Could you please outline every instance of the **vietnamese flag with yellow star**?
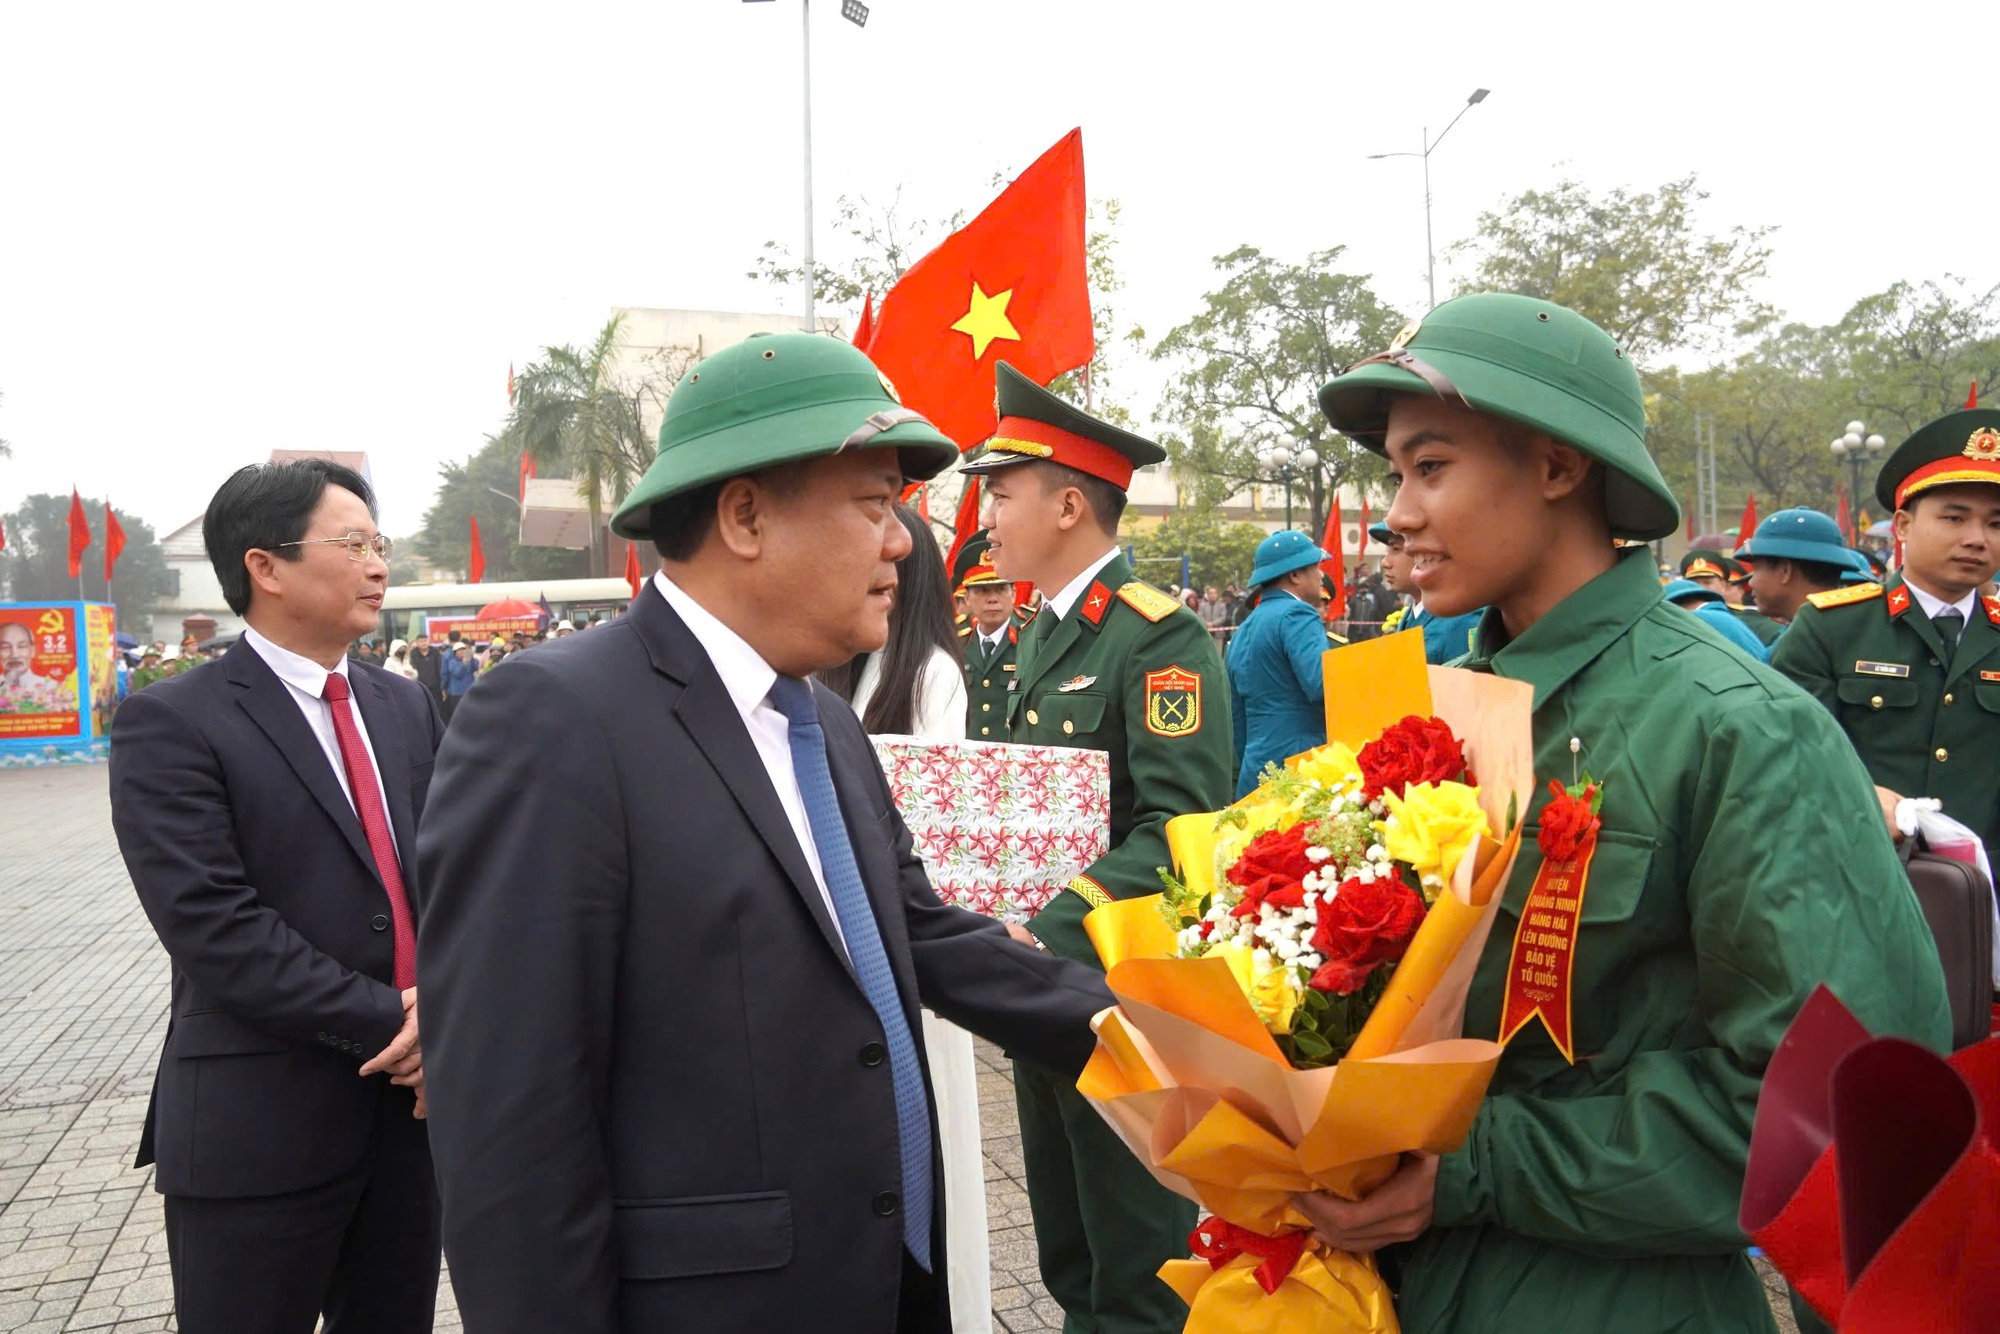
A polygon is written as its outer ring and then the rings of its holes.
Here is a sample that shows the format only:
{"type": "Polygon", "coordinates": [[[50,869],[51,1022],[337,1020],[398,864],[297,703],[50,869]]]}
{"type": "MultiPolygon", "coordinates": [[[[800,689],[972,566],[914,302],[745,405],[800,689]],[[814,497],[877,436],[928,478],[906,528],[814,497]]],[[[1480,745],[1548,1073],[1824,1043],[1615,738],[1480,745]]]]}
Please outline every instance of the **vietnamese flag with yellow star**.
{"type": "Polygon", "coordinates": [[[911,409],[921,412],[964,450],[990,437],[995,426],[995,363],[1004,359],[1039,385],[1089,362],[1095,352],[1085,245],[1085,197],[1081,129],[1075,129],[1042,155],[976,217],[910,268],[875,308],[874,333],[864,349],[911,409]]]}

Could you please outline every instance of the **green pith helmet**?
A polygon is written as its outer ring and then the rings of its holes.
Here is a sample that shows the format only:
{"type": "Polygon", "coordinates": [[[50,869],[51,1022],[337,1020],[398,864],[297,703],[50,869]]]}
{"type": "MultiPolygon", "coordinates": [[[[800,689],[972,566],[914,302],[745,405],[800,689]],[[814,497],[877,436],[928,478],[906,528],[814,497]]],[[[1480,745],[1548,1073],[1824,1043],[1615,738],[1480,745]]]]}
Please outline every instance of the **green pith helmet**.
{"type": "Polygon", "coordinates": [[[906,478],[927,481],[958,457],[957,447],[919,414],[902,407],[891,383],[862,352],[842,340],[804,333],[757,334],[696,364],[677,384],[667,404],[656,458],[612,520],[612,531],[628,539],[647,539],[651,506],[665,498],[711,483],[776,465],[857,448],[897,447],[906,478]]]}
{"type": "Polygon", "coordinates": [[[1403,328],[1388,351],[1355,364],[1320,389],[1317,400],[1331,425],[1381,454],[1392,398],[1398,392],[1434,396],[1523,424],[1572,446],[1606,466],[1607,514],[1613,536],[1644,541],[1668,536],[1681,525],[1678,504],[1644,445],[1645,419],[1640,379],[1633,365],[1607,333],[1577,313],[1549,302],[1507,293],[1484,293],[1451,300],[1403,328]]]}

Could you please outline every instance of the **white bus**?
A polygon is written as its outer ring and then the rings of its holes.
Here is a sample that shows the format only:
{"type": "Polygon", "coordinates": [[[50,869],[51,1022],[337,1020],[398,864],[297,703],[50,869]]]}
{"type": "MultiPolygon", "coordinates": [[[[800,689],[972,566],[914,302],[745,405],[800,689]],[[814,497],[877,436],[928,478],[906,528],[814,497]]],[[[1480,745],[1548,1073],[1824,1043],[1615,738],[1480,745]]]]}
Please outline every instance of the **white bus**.
{"type": "Polygon", "coordinates": [[[429,618],[467,618],[488,604],[505,599],[516,599],[535,605],[545,598],[558,620],[609,617],[621,613],[630,602],[630,588],[623,577],[533,580],[468,584],[414,584],[389,587],[385,593],[377,638],[385,644],[397,638],[407,639],[424,632],[429,618]]]}

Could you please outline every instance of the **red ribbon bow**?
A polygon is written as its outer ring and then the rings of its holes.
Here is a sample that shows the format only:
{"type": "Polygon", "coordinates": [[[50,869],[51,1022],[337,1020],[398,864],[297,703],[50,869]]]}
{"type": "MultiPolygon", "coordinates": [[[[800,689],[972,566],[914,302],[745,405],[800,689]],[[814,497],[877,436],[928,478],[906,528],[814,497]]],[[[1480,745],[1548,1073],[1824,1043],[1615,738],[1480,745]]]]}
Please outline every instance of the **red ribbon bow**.
{"type": "Polygon", "coordinates": [[[1209,1217],[1201,1221],[1189,1236],[1188,1243],[1194,1256],[1209,1261],[1212,1270],[1218,1270],[1245,1253],[1261,1258],[1261,1262],[1253,1272],[1266,1294],[1274,1294],[1293,1270],[1309,1241],[1309,1234],[1297,1231],[1272,1238],[1238,1226],[1217,1217],[1209,1217]]]}

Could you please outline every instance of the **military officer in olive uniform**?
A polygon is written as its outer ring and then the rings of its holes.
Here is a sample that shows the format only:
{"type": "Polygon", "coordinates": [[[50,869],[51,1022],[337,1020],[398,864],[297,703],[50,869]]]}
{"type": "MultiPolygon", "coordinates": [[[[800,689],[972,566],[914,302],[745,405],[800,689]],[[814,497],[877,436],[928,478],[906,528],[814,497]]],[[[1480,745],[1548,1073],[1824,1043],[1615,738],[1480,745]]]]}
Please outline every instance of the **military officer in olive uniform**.
{"type": "Polygon", "coordinates": [[[1802,607],[1774,657],[1774,665],[1833,711],[1880,789],[1886,813],[1900,797],[1937,797],[1946,813],[1979,833],[1990,853],[2000,852],[2000,601],[1980,591],[2000,570],[2000,410],[1974,408],[1951,413],[1916,430],[1884,463],[1875,489],[1903,545],[1903,567],[1887,579],[1816,594],[1802,607]]]}
{"type": "Polygon", "coordinates": [[[1767,650],[1784,631],[1784,626],[1756,607],[1744,605],[1743,598],[1750,585],[1750,569],[1741,561],[1708,548],[1697,548],[1685,553],[1680,564],[1681,576],[1719,595],[1723,605],[1736,615],[1767,650]]]}
{"type": "MultiPolygon", "coordinates": [[[[1163,829],[1173,815],[1220,809],[1232,800],[1230,693],[1215,641],[1199,618],[1168,595],[1136,580],[1115,538],[1133,468],[1163,461],[1159,446],[1092,418],[1001,363],[997,370],[999,423],[985,453],[964,470],[983,476],[988,489],[989,555],[1000,578],[1032,582],[1045,593],[1043,610],[1022,635],[1007,717],[1012,742],[1101,750],[1110,758],[1111,849],[1055,895],[1027,928],[1052,954],[1096,964],[1081,921],[1093,905],[1158,891],[1157,869],[1169,864],[1163,829]]],[[[1186,1306],[1154,1275],[1165,1259],[1185,1257],[1196,1206],[1158,1185],[1063,1074],[1020,1060],[1015,1077],[1024,1159],[1044,1284],[1066,1313],[1065,1329],[1093,1334],[1173,1334],[1186,1320],[1186,1306]]]]}
{"type": "Polygon", "coordinates": [[[1731,650],[1664,598],[1645,546],[1680,526],[1675,498],[1646,451],[1642,383],[1627,356],[1603,330],[1568,309],[1519,295],[1479,294],[1447,302],[1321,389],[1320,406],[1336,428],[1386,455],[1397,491],[1386,520],[1404,538],[1425,603],[1446,616],[1485,606],[1466,666],[1532,684],[1536,791],[1522,848],[1468,994],[1465,1033],[1496,1038],[1510,1009],[1518,1023],[1462,1148],[1441,1157],[1416,1156],[1363,1201],[1303,1197],[1324,1238],[1350,1251],[1399,1245],[1398,1309],[1405,1334],[1762,1334],[1775,1327],[1737,1219],[1761,1076],[1789,1023],[1817,984],[1828,983],[1870,1030],[1944,1047],[1951,1031],[1941,968],[1913,895],[1883,893],[1902,876],[1880,820],[1843,818],[1873,801],[1867,775],[1826,713],[1778,673],[1731,650]],[[1569,992],[1551,1003],[1567,1046],[1523,1002],[1515,938],[1544,861],[1536,842],[1550,782],[1588,774],[1601,784],[1601,831],[1560,940],[1569,952],[1569,992]]]}
{"type": "Polygon", "coordinates": [[[976,534],[964,544],[972,559],[959,558],[966,567],[957,587],[968,607],[968,620],[959,628],[968,699],[966,738],[976,741],[1006,741],[1008,736],[1006,718],[1009,689],[1015,677],[1020,627],[1015,618],[1015,590],[1011,583],[999,578],[988,558],[985,536],[976,534]]]}

